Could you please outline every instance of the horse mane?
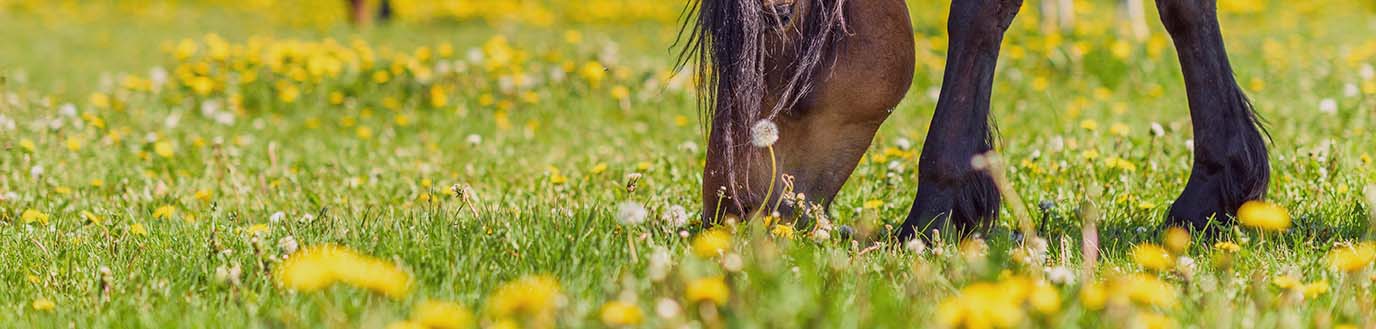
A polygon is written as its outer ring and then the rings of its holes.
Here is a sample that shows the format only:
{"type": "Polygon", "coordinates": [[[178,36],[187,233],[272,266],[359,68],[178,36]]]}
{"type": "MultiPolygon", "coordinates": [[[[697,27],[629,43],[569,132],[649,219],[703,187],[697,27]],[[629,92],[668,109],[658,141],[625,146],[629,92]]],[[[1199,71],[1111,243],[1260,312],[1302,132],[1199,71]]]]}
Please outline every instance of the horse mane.
{"type": "Polygon", "coordinates": [[[763,0],[690,0],[683,11],[681,28],[674,45],[684,43],[675,68],[679,70],[693,63],[699,110],[709,141],[713,134],[721,134],[725,143],[714,147],[726,147],[723,153],[727,164],[728,192],[737,209],[744,209],[739,197],[751,193],[749,185],[739,177],[749,177],[739,172],[749,172],[750,157],[758,156],[759,150],[748,144],[751,125],[762,120],[772,120],[795,105],[806,96],[814,84],[813,77],[823,60],[830,60],[832,47],[846,29],[842,8],[846,0],[800,0],[794,5],[804,10],[793,14],[793,28],[781,29],[778,21],[773,20],[763,0]],[[770,69],[787,77],[779,90],[767,90],[766,73],[770,69]],[[767,33],[775,33],[787,49],[765,49],[767,33]],[[792,55],[792,63],[769,63],[770,52],[786,52],[792,55]],[[767,110],[762,108],[763,100],[770,95],[777,95],[775,105],[767,110]],[[737,152],[739,147],[745,147],[745,152],[737,152]],[[737,187],[745,187],[744,195],[737,187]]]}

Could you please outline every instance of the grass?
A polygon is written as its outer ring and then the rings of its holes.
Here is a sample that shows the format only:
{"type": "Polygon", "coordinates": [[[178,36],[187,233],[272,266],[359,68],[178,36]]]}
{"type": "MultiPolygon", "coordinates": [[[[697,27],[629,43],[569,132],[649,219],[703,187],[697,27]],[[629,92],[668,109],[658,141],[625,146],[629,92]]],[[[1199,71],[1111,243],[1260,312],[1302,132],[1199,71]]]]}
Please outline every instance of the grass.
{"type": "MultiPolygon", "coordinates": [[[[684,76],[668,81],[673,66],[672,22],[537,26],[519,23],[407,22],[359,31],[338,24],[303,28],[211,5],[172,6],[146,21],[120,17],[94,9],[52,6],[42,15],[0,10],[0,77],[0,194],[0,326],[31,327],[382,327],[409,317],[423,299],[454,301],[476,312],[485,327],[502,323],[492,308],[498,287],[523,277],[546,274],[560,283],[555,322],[566,327],[600,326],[603,303],[618,299],[636,304],[650,327],[883,327],[934,326],[952,314],[946,303],[968,295],[977,309],[999,305],[975,292],[980,282],[1006,283],[1023,276],[1042,282],[1049,268],[1081,268],[1081,223],[1096,212],[1103,257],[1093,271],[1118,298],[1101,310],[1083,297],[1089,278],[1054,285],[1057,311],[1043,314],[1019,299],[1009,311],[1025,316],[1022,326],[1108,327],[1150,324],[1157,313],[1182,326],[1219,327],[1372,326],[1370,264],[1352,274],[1329,269],[1325,256],[1337,243],[1362,240],[1371,226],[1373,123],[1376,78],[1364,74],[1376,61],[1371,12],[1353,2],[1317,7],[1272,3],[1257,12],[1227,11],[1223,23],[1234,67],[1272,133],[1273,178],[1268,199],[1289,209],[1294,227],[1277,234],[1238,227],[1220,238],[1196,241],[1184,254],[1197,263],[1191,269],[1148,270],[1132,258],[1132,246],[1161,240],[1158,224],[1189,173],[1189,124],[1180,73],[1168,40],[1156,25],[1153,38],[1138,42],[1115,34],[1111,5],[1088,2],[1082,31],[1053,35],[1038,31],[1033,10],[1027,9],[1005,41],[993,99],[1007,175],[1049,241],[1045,263],[1020,262],[1009,209],[984,244],[947,241],[914,253],[896,244],[871,245],[836,235],[818,243],[800,229],[793,239],[774,237],[756,223],[738,227],[725,256],[699,257],[691,250],[698,228],[672,228],[660,219],[673,206],[683,206],[696,219],[704,142],[684,76]],[[425,80],[408,67],[379,85],[366,68],[299,83],[299,97],[282,99],[290,73],[260,67],[258,80],[227,88],[230,75],[206,56],[211,31],[233,44],[247,45],[254,36],[272,36],[262,44],[295,47],[292,41],[357,40],[379,54],[378,71],[421,46],[453,45],[452,62],[469,64],[468,70],[425,80]],[[338,244],[396,264],[413,276],[414,289],[398,300],[343,285],[316,292],[295,292],[274,282],[288,236],[302,246],[338,244]],[[1117,279],[1138,272],[1161,278],[1179,297],[1167,306],[1128,302],[1134,281],[1117,279]],[[724,274],[731,296],[722,306],[689,303],[684,296],[693,280],[724,274]],[[177,79],[177,66],[214,63],[215,90],[201,95],[177,79]],[[168,84],[156,92],[124,87],[125,72],[146,80],[154,65],[173,73],[168,84]],[[649,224],[619,225],[616,206],[627,200],[648,207],[649,224]],[[199,52],[183,59],[168,51],[184,38],[197,43],[199,52]],[[1316,295],[1284,283],[1286,277],[1332,287],[1316,295]],[[234,118],[231,124],[203,114],[207,100],[234,118]],[[657,305],[666,300],[681,306],[676,317],[656,316],[657,305]],[[659,280],[653,257],[661,252],[670,256],[669,271],[659,280]],[[503,87],[524,74],[540,78],[527,87],[503,87]],[[468,199],[446,193],[455,184],[472,188],[468,199]],[[1213,245],[1224,240],[1241,246],[1235,255],[1213,245]],[[441,107],[428,92],[436,84],[446,97],[441,107]],[[503,51],[517,53],[509,63],[492,65],[503,51]],[[237,281],[215,273],[238,266],[237,281]],[[41,299],[55,304],[48,312],[34,305],[41,299]],[[345,101],[332,102],[330,91],[342,91],[345,101]],[[1327,99],[1337,104],[1335,111],[1320,111],[1327,99]],[[583,71],[586,62],[608,70],[583,71]]],[[[919,66],[913,87],[831,208],[833,220],[865,234],[902,221],[916,189],[916,159],[934,103],[945,48],[943,4],[913,4],[919,66]]],[[[263,53],[245,52],[226,62],[245,61],[263,53]]],[[[303,46],[306,58],[321,50],[303,46]]]]}

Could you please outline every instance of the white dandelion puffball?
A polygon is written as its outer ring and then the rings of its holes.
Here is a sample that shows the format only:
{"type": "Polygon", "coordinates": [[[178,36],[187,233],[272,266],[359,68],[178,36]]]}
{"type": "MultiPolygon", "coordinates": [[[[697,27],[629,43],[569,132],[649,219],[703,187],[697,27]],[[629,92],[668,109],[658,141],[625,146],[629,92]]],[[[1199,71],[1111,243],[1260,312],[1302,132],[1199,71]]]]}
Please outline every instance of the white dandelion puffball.
{"type": "Polygon", "coordinates": [[[648,212],[642,204],[634,201],[624,201],[617,205],[617,218],[619,222],[625,225],[638,225],[644,222],[648,214],[648,212]]]}
{"type": "Polygon", "coordinates": [[[689,220],[689,216],[686,210],[683,206],[673,205],[666,212],[661,215],[665,225],[675,228],[685,226],[689,220]]]}
{"type": "Polygon", "coordinates": [[[778,139],[779,130],[776,124],[769,120],[761,120],[754,125],[751,129],[751,143],[757,147],[768,147],[774,144],[778,139]]]}

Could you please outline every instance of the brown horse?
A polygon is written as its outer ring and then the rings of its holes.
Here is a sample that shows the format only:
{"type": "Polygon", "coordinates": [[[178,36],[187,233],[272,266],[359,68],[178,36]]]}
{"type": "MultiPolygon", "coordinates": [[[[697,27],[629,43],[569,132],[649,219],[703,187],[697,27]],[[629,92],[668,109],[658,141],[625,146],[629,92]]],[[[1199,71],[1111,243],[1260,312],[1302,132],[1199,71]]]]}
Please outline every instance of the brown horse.
{"type": "MultiPolygon", "coordinates": [[[[703,222],[710,225],[730,216],[746,217],[774,207],[785,217],[800,216],[799,205],[816,204],[825,209],[856,166],[875,133],[910,87],[914,66],[913,32],[904,0],[696,0],[696,13],[685,26],[687,47],[682,58],[696,60],[702,109],[709,121],[707,161],[703,177],[703,222]],[[751,128],[765,121],[777,124],[778,140],[768,149],[750,143],[751,128]]],[[[1002,37],[1022,5],[1022,0],[953,0],[949,11],[947,60],[935,113],[919,159],[917,196],[898,234],[903,240],[933,230],[962,231],[989,226],[998,214],[999,194],[990,175],[973,167],[970,159],[993,149],[989,113],[991,89],[1002,37]]],[[[1174,42],[1184,76],[1195,138],[1193,169],[1183,192],[1169,210],[1167,223],[1202,228],[1212,219],[1229,220],[1243,202],[1263,197],[1269,177],[1267,154],[1256,114],[1234,79],[1221,35],[1214,0],[1156,0],[1161,19],[1174,42]]]]}

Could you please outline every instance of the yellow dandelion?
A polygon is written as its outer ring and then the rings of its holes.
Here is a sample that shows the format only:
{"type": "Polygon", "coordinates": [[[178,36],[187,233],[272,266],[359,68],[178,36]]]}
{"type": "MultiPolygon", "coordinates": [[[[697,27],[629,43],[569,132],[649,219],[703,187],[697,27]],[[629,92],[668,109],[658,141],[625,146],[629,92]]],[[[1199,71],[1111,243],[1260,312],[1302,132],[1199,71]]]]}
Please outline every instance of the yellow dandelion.
{"type": "Polygon", "coordinates": [[[553,277],[542,275],[540,276],[528,276],[504,284],[496,289],[489,298],[486,307],[486,313],[499,318],[521,315],[536,317],[546,317],[559,307],[562,297],[558,281],[553,277]]]}
{"type": "Polygon", "coordinates": [[[53,312],[56,307],[56,303],[49,299],[45,297],[40,297],[32,301],[31,305],[32,309],[36,311],[47,312],[53,312]]]}
{"type": "Polygon", "coordinates": [[[20,217],[22,221],[26,224],[31,224],[37,222],[40,224],[45,225],[49,223],[50,217],[49,215],[43,212],[33,209],[27,209],[21,213],[20,217]]]}
{"type": "Polygon", "coordinates": [[[1168,271],[1174,267],[1174,262],[1169,252],[1163,248],[1157,245],[1149,243],[1143,243],[1133,247],[1132,252],[1132,256],[1135,262],[1145,268],[1156,271],[1168,271]]]}
{"type": "Polygon", "coordinates": [[[701,233],[693,240],[692,247],[694,254],[700,257],[705,258],[715,257],[730,249],[732,244],[731,237],[729,233],[721,229],[713,229],[701,233]]]}
{"type": "Polygon", "coordinates": [[[1136,327],[1147,329],[1169,329],[1178,327],[1174,320],[1166,316],[1157,313],[1147,312],[1141,312],[1143,313],[1138,313],[1135,319],[1138,325],[1136,327]]]}
{"type": "Polygon", "coordinates": [[[140,236],[145,236],[149,234],[148,230],[144,226],[143,224],[139,223],[134,223],[129,226],[129,233],[140,236]]]}
{"type": "Polygon", "coordinates": [[[1330,286],[1327,280],[1321,280],[1305,284],[1302,288],[1305,298],[1309,299],[1313,299],[1325,294],[1330,290],[1330,286]]]}
{"type": "Polygon", "coordinates": [[[1117,288],[1119,292],[1125,295],[1131,300],[1140,304],[1162,307],[1167,307],[1174,306],[1177,302],[1178,297],[1175,287],[1153,276],[1142,274],[1136,274],[1124,279],[1121,279],[1117,288]]]}
{"type": "Polygon", "coordinates": [[[728,300],[730,296],[730,291],[725,282],[724,278],[720,276],[715,276],[696,279],[692,281],[686,286],[685,297],[689,302],[694,303],[709,302],[718,305],[724,305],[728,300]]]}
{"type": "Polygon", "coordinates": [[[1327,256],[1327,262],[1330,268],[1345,272],[1357,272],[1369,266],[1376,257],[1376,243],[1370,242],[1364,242],[1355,245],[1351,245],[1336,247],[1329,252],[1327,256]]]}
{"type": "Polygon", "coordinates": [[[1263,201],[1254,201],[1245,202],[1238,210],[1238,220],[1245,225],[1251,227],[1269,231],[1283,231],[1289,228],[1291,224],[1291,219],[1287,210],[1279,205],[1263,201]]]}
{"type": "Polygon", "coordinates": [[[794,235],[795,231],[792,226],[779,224],[773,226],[770,232],[773,236],[785,239],[792,239],[794,235]]]}
{"type": "Polygon", "coordinates": [[[471,311],[461,305],[451,302],[427,300],[415,306],[412,312],[412,321],[427,328],[436,329],[465,329],[474,327],[474,317],[471,311]]]}
{"type": "Polygon", "coordinates": [[[1241,250],[1241,247],[1235,243],[1226,241],[1222,241],[1214,244],[1214,248],[1226,252],[1231,253],[1235,253],[1241,250]]]}
{"type": "Polygon", "coordinates": [[[641,323],[643,316],[640,308],[634,304],[618,301],[612,301],[603,305],[600,314],[601,321],[606,325],[610,327],[627,326],[633,326],[641,323]]]}
{"type": "Polygon", "coordinates": [[[1178,227],[1171,227],[1166,231],[1164,240],[1165,246],[1173,254],[1178,255],[1185,254],[1191,243],[1190,233],[1186,230],[1178,227]]]}
{"type": "Polygon", "coordinates": [[[154,143],[154,153],[161,157],[165,158],[169,158],[173,156],[175,152],[173,145],[169,142],[165,141],[161,141],[154,143]]]}
{"type": "Polygon", "coordinates": [[[1298,287],[1302,284],[1297,278],[1289,275],[1281,275],[1274,278],[1271,283],[1278,288],[1286,290],[1298,287]]]}
{"type": "Polygon", "coordinates": [[[251,225],[246,231],[246,235],[253,236],[261,234],[266,234],[270,232],[270,228],[268,225],[259,223],[261,224],[257,224],[251,225]]]}
{"type": "Polygon", "coordinates": [[[164,205],[156,208],[153,212],[153,217],[156,219],[168,219],[174,216],[176,212],[176,208],[170,205],[164,205]]]}

